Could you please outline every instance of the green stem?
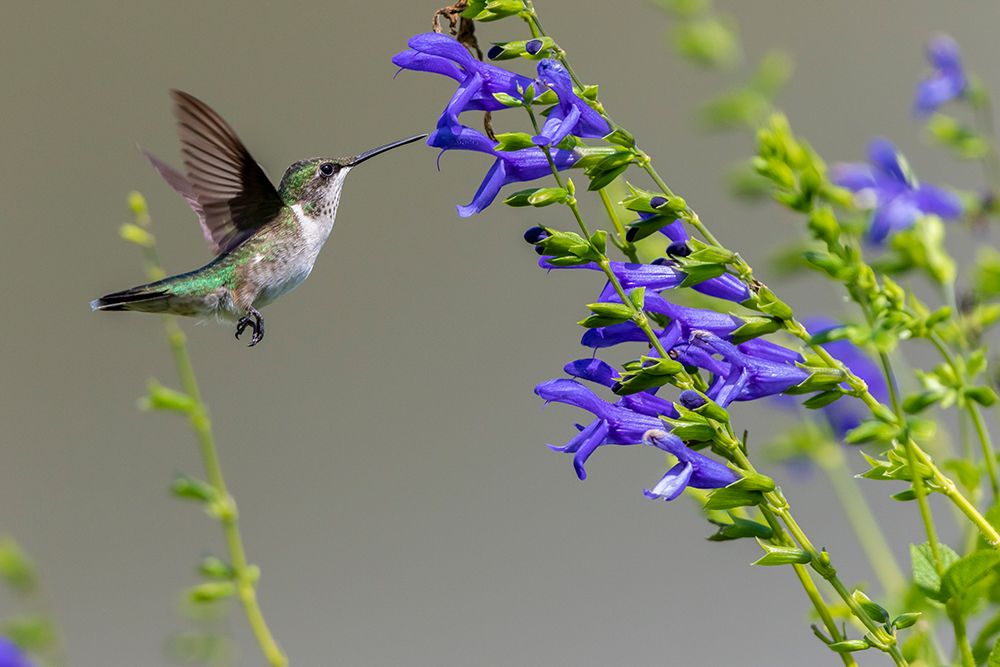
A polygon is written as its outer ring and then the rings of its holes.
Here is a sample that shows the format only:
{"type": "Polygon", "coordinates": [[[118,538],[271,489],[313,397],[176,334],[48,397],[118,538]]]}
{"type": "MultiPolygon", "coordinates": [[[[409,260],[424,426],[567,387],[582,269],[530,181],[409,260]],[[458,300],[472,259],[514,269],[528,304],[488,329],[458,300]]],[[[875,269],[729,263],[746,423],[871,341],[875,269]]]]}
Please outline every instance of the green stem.
{"type": "Polygon", "coordinates": [[[636,247],[633,243],[627,240],[627,232],[611,200],[606,188],[600,188],[599,194],[605,209],[615,229],[616,234],[611,238],[615,239],[615,244],[630,261],[639,264],[639,260],[636,247]]]}
{"type": "MultiPolygon", "coordinates": [[[[221,523],[228,551],[237,593],[252,631],[264,656],[272,667],[288,667],[288,659],[276,642],[265,620],[256,595],[257,568],[249,564],[238,521],[238,513],[235,500],[229,492],[224,478],[207,407],[203,400],[187,346],[185,335],[173,316],[164,315],[164,325],[183,391],[193,399],[194,406],[188,419],[197,439],[202,462],[209,482],[214,489],[217,499],[213,506],[213,514],[221,523]]],[[[146,248],[147,271],[154,280],[165,275],[154,247],[146,248]]]]}
{"type": "MultiPolygon", "coordinates": [[[[1000,500],[1000,483],[997,470],[996,456],[989,433],[984,423],[977,402],[964,397],[965,407],[974,426],[981,448],[993,496],[994,503],[1000,500]]],[[[929,339],[936,348],[961,384],[958,391],[966,390],[965,374],[938,334],[932,333],[929,339]]]]}
{"type": "Polygon", "coordinates": [[[880,527],[874,518],[874,514],[869,506],[849,469],[840,444],[824,437],[824,443],[817,452],[815,458],[824,471],[850,522],[883,590],[889,595],[893,595],[903,590],[906,585],[906,579],[880,527]]]}
{"type": "Polygon", "coordinates": [[[997,151],[997,140],[993,118],[992,102],[988,94],[983,89],[976,103],[972,104],[975,122],[980,128],[981,132],[988,137],[988,150],[981,160],[985,179],[988,187],[995,200],[1000,199],[1000,158],[997,151]]]}
{"type": "Polygon", "coordinates": [[[963,667],[976,667],[976,664],[968,637],[964,619],[957,603],[953,600],[947,604],[947,613],[951,621],[955,635],[957,648],[961,656],[963,667]]]}

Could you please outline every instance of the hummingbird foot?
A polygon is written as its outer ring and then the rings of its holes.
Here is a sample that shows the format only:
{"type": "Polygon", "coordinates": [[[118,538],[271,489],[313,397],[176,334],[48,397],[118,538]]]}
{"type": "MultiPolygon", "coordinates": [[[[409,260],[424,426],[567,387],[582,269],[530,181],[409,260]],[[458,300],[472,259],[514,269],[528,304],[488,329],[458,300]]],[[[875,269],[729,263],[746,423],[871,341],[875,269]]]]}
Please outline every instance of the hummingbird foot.
{"type": "Polygon", "coordinates": [[[264,335],[263,319],[259,311],[250,306],[246,315],[237,322],[237,327],[235,336],[238,340],[241,335],[248,326],[252,329],[253,333],[248,347],[253,347],[263,339],[264,335]]]}

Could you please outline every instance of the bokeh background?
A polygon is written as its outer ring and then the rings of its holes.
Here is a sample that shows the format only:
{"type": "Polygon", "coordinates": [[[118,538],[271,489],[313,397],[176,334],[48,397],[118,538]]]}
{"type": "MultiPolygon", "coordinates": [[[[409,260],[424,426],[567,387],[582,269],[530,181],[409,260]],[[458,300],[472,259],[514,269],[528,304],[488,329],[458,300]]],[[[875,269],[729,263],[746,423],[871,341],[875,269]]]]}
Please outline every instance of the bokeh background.
{"type": "MultiPolygon", "coordinates": [[[[586,483],[577,482],[568,459],[543,447],[569,438],[573,411],[555,406],[544,411],[530,389],[579,354],[577,320],[600,286],[596,276],[570,272],[545,276],[519,234],[532,223],[568,224],[558,210],[514,211],[497,206],[475,219],[458,220],[453,205],[469,200],[489,162],[477,155],[448,155],[437,172],[434,152],[417,144],[382,157],[351,174],[334,233],[309,281],[266,311],[268,337],[253,351],[234,341],[230,326],[184,324],[217,431],[226,474],[240,505],[250,557],[264,570],[259,593],[269,621],[295,665],[720,665],[796,665],[833,662],[808,631],[807,604],[790,571],[748,567],[759,553],[755,544],[706,542],[710,529],[687,502],[651,503],[639,493],[660,477],[663,461],[655,452],[632,447],[599,452],[586,483]]],[[[2,271],[0,532],[16,536],[36,559],[75,666],[162,665],[165,636],[189,626],[177,613],[178,590],[196,581],[195,564],[205,552],[223,553],[218,527],[194,506],[170,499],[166,488],[175,471],[201,473],[192,438],[183,420],[134,409],[149,376],[174,384],[173,368],[157,317],[90,313],[89,299],[142,281],[138,252],[117,240],[129,189],[147,193],[166,266],[185,271],[209,259],[192,215],[135,151],[137,141],[175,164],[180,161],[166,89],[188,89],[220,110],[275,179],[292,160],[319,154],[348,154],[432,127],[454,86],[429,75],[395,73],[389,57],[425,28],[441,0],[256,3],[95,2],[22,3],[0,22],[2,271]]],[[[858,160],[872,134],[895,139],[924,179],[976,184],[977,173],[922,146],[909,110],[927,36],[942,29],[961,41],[968,65],[999,91],[994,48],[1000,8],[990,2],[717,2],[738,19],[750,61],[776,45],[794,54],[797,73],[779,100],[797,128],[829,159],[858,160]]],[[[582,77],[601,86],[602,100],[657,159],[661,172],[727,243],[761,267],[797,230],[796,221],[770,204],[746,209],[727,196],[719,175],[730,162],[753,151],[748,134],[705,137],[696,130],[692,113],[704,99],[746,76],[703,73],[680,61],[666,46],[667,17],[649,2],[590,3],[538,0],[546,26],[569,51],[582,77]]],[[[830,547],[848,582],[873,578],[821,478],[774,469],[816,544],[830,547]]],[[[904,561],[906,542],[921,540],[914,513],[886,499],[887,487],[865,485],[904,561]]],[[[836,296],[807,280],[780,289],[804,313],[839,312],[836,296]]],[[[244,665],[263,665],[237,608],[230,623],[244,665]]],[[[742,415],[757,439],[788,418],[756,406],[742,415]]],[[[481,31],[481,40],[514,38],[520,24],[504,21],[481,31]]],[[[0,597],[0,612],[14,613],[10,599],[0,597]]]]}

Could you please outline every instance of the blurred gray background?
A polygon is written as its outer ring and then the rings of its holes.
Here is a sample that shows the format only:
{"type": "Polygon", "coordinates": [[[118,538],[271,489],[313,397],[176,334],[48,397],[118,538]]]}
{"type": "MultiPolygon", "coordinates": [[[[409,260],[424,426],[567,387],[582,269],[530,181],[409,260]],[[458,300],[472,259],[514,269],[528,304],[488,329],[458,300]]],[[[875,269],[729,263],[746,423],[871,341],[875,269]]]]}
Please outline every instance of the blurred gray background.
{"type": "MultiPolygon", "coordinates": [[[[519,235],[530,223],[569,224],[556,208],[525,213],[498,206],[471,220],[458,220],[453,206],[469,201],[489,163],[483,156],[451,154],[436,171],[433,151],[417,144],[382,157],[351,174],[334,233],[309,282],[267,310],[268,337],[253,351],[233,340],[231,326],[183,324],[214,420],[225,470],[240,506],[250,558],[263,569],[260,592],[265,613],[295,665],[603,665],[836,664],[808,632],[807,602],[789,570],[750,568],[757,545],[705,542],[710,530],[688,502],[654,503],[640,495],[664,470],[661,456],[639,448],[602,450],[592,459],[587,482],[576,481],[568,458],[546,450],[544,442],[565,442],[580,414],[556,405],[543,412],[531,388],[580,355],[578,320],[601,285],[594,274],[542,274],[519,235]]],[[[90,313],[89,299],[143,281],[137,252],[117,239],[129,189],[147,193],[167,268],[186,271],[209,259],[194,217],[135,151],[137,141],[177,165],[179,158],[166,89],[180,87],[205,99],[226,117],[275,179],[292,160],[319,154],[348,154],[432,127],[454,84],[417,72],[393,76],[390,58],[443,1],[224,3],[102,2],[22,3],[0,23],[2,147],[0,162],[3,280],[0,532],[13,534],[36,557],[75,666],[162,665],[164,637],[187,626],[175,609],[179,589],[196,581],[194,566],[204,553],[223,553],[217,524],[165,492],[175,471],[201,474],[192,437],[183,420],[134,409],[149,376],[176,383],[157,317],[90,313]]],[[[999,91],[994,39],[1000,10],[993,2],[784,2],[718,2],[739,19],[751,61],[775,45],[794,53],[798,70],[780,101],[795,126],[829,159],[858,160],[870,135],[883,134],[898,142],[924,179],[977,184],[978,174],[922,146],[908,109],[929,33],[944,29],[961,42],[968,65],[999,91]]],[[[602,100],[656,158],[661,172],[728,244],[762,267],[780,241],[798,235],[797,221],[770,205],[746,209],[725,196],[719,175],[730,161],[753,151],[749,135],[703,136],[694,129],[693,110],[710,95],[743,77],[699,72],[672,55],[665,42],[668,19],[649,2],[606,3],[538,0],[546,26],[568,50],[582,77],[601,86],[602,100]]],[[[823,479],[781,476],[794,508],[818,545],[829,546],[847,582],[872,579],[823,479]]],[[[899,551],[921,539],[914,512],[885,498],[890,489],[864,483],[899,551]]],[[[807,314],[840,308],[834,295],[806,281],[780,290],[807,314]]],[[[237,608],[231,623],[244,665],[263,665],[237,608]]],[[[757,439],[788,418],[756,406],[742,412],[757,439]]],[[[523,36],[516,21],[481,30],[482,41],[523,36]]]]}

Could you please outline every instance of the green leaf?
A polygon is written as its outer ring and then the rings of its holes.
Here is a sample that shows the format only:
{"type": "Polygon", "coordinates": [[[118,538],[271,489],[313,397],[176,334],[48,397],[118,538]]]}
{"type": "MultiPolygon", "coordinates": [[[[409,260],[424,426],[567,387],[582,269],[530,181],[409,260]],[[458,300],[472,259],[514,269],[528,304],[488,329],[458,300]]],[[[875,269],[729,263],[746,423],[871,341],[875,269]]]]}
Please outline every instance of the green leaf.
{"type": "MultiPolygon", "coordinates": [[[[942,581],[936,569],[930,545],[926,542],[918,546],[910,544],[912,568],[912,576],[915,584],[927,597],[940,602],[945,602],[949,596],[942,591],[942,581]]],[[[960,560],[959,555],[945,544],[938,544],[938,552],[942,562],[942,566],[946,572],[949,567],[960,560]]]]}
{"type": "Polygon", "coordinates": [[[503,133],[495,135],[498,143],[494,148],[498,151],[515,151],[534,146],[531,135],[526,133],[514,132],[509,133],[503,133]]]}
{"type": "Polygon", "coordinates": [[[31,652],[42,652],[55,645],[57,638],[56,630],[50,618],[37,614],[26,614],[6,619],[0,627],[0,635],[9,639],[24,650],[31,652]]]}
{"type": "Polygon", "coordinates": [[[948,598],[960,596],[966,592],[972,586],[981,582],[1000,562],[1000,553],[992,549],[973,552],[963,557],[948,567],[941,579],[941,594],[948,598]]]}
{"type": "Polygon", "coordinates": [[[802,403],[807,409],[819,409],[828,406],[843,396],[844,392],[839,388],[829,390],[816,394],[802,403]]]}
{"type": "Polygon", "coordinates": [[[715,67],[730,67],[741,59],[741,50],[735,24],[721,17],[707,15],[678,24],[673,32],[673,41],[676,51],[682,56],[699,65],[715,67]]]}
{"type": "Polygon", "coordinates": [[[987,667],[1000,667],[1000,639],[994,646],[988,657],[987,662],[987,667]]]}

